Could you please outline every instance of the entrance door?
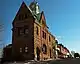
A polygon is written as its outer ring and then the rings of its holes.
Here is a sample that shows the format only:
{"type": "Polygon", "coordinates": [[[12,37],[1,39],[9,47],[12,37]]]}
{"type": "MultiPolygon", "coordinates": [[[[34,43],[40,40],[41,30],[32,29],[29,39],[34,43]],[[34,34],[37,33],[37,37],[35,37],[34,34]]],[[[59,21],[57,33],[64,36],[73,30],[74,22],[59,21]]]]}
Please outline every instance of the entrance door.
{"type": "Polygon", "coordinates": [[[51,57],[51,48],[50,50],[50,59],[51,57]]]}
{"type": "Polygon", "coordinates": [[[37,60],[40,60],[40,49],[38,47],[36,48],[37,60]]]}

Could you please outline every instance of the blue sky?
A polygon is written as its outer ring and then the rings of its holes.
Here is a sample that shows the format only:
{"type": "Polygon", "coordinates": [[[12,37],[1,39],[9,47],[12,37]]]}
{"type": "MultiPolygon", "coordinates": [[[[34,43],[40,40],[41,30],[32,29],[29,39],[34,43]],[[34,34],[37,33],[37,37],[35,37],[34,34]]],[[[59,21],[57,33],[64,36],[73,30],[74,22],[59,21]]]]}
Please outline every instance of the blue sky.
{"type": "MultiPolygon", "coordinates": [[[[73,50],[77,52],[80,52],[80,24],[79,26],[80,22],[80,0],[37,0],[40,6],[41,11],[44,10],[45,15],[47,24],[49,27],[49,31],[58,39],[59,43],[65,44],[63,45],[65,46],[71,50],[73,50]]],[[[7,44],[11,43],[12,39],[12,34],[11,30],[12,26],[12,22],[16,14],[19,9],[20,6],[22,2],[23,1],[27,4],[25,5],[29,5],[33,0],[0,0],[0,24],[4,24],[4,31],[2,32],[0,32],[0,39],[4,41],[0,41],[1,44],[2,42],[6,44],[7,44]]]]}

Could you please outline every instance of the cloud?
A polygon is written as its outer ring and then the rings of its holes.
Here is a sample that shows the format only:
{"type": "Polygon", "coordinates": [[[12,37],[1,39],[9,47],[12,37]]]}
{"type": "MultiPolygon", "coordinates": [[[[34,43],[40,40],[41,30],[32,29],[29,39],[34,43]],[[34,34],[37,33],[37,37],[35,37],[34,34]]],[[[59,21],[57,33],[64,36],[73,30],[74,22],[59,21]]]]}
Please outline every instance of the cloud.
{"type": "Polygon", "coordinates": [[[62,40],[63,38],[63,36],[56,36],[56,40],[62,40]]]}
{"type": "Polygon", "coordinates": [[[62,36],[57,36],[58,39],[62,39],[62,36]]]}

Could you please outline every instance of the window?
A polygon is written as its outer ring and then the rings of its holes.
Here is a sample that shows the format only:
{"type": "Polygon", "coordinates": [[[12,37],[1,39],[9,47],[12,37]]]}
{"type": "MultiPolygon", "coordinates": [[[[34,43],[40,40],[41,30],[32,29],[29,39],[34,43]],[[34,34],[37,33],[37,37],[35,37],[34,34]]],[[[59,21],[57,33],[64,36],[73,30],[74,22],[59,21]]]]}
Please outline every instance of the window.
{"type": "Polygon", "coordinates": [[[44,31],[42,31],[42,36],[44,39],[44,31]]]}
{"type": "Polygon", "coordinates": [[[28,47],[25,47],[25,52],[28,52],[28,47]]]}
{"type": "Polygon", "coordinates": [[[38,36],[38,30],[39,32],[37,25],[36,27],[36,33],[38,36]]]}
{"type": "Polygon", "coordinates": [[[28,29],[26,27],[25,32],[25,34],[28,34],[28,29]]]}
{"type": "Polygon", "coordinates": [[[20,34],[19,32],[20,35],[24,35],[24,29],[22,28],[18,30],[20,30],[20,34]]]}
{"type": "Polygon", "coordinates": [[[19,16],[19,20],[22,20],[27,18],[27,14],[20,14],[19,16]]]}
{"type": "Polygon", "coordinates": [[[27,24],[25,27],[24,25],[24,33],[27,34],[28,34],[28,30],[29,28],[27,24]]]}
{"type": "Polygon", "coordinates": [[[45,44],[43,44],[43,46],[42,50],[45,55],[47,52],[47,48],[45,44]]]}
{"type": "Polygon", "coordinates": [[[44,36],[46,40],[46,33],[44,33],[44,36]]]}
{"type": "Polygon", "coordinates": [[[22,52],[22,48],[20,48],[20,52],[22,52]]]}
{"type": "Polygon", "coordinates": [[[45,21],[43,20],[42,19],[42,24],[45,25],[45,21]]]}
{"type": "Polygon", "coordinates": [[[24,29],[20,27],[18,27],[18,36],[24,35],[24,29]]]}
{"type": "Polygon", "coordinates": [[[18,27],[18,36],[23,35],[25,36],[25,34],[28,34],[28,26],[23,26],[25,27],[18,27]]]}
{"type": "Polygon", "coordinates": [[[46,39],[46,34],[43,30],[42,33],[42,37],[46,39]]]}
{"type": "Polygon", "coordinates": [[[49,43],[51,40],[49,35],[49,37],[49,43]]]}

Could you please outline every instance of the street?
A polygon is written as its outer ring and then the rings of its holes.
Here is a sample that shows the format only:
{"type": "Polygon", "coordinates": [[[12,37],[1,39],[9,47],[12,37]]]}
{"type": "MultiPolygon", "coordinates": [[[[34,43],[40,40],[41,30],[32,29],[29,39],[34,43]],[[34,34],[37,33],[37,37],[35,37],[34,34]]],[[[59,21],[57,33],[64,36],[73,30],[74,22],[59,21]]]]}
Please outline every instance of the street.
{"type": "Polygon", "coordinates": [[[76,58],[78,59],[65,59],[53,61],[51,61],[47,64],[80,64],[80,59],[76,58]]]}
{"type": "Polygon", "coordinates": [[[3,63],[6,64],[80,64],[80,59],[76,58],[78,59],[67,59],[55,60],[46,61],[38,62],[40,61],[36,62],[30,62],[24,63],[25,62],[20,62],[16,63],[18,62],[14,63],[16,62],[12,63],[3,63]]]}

